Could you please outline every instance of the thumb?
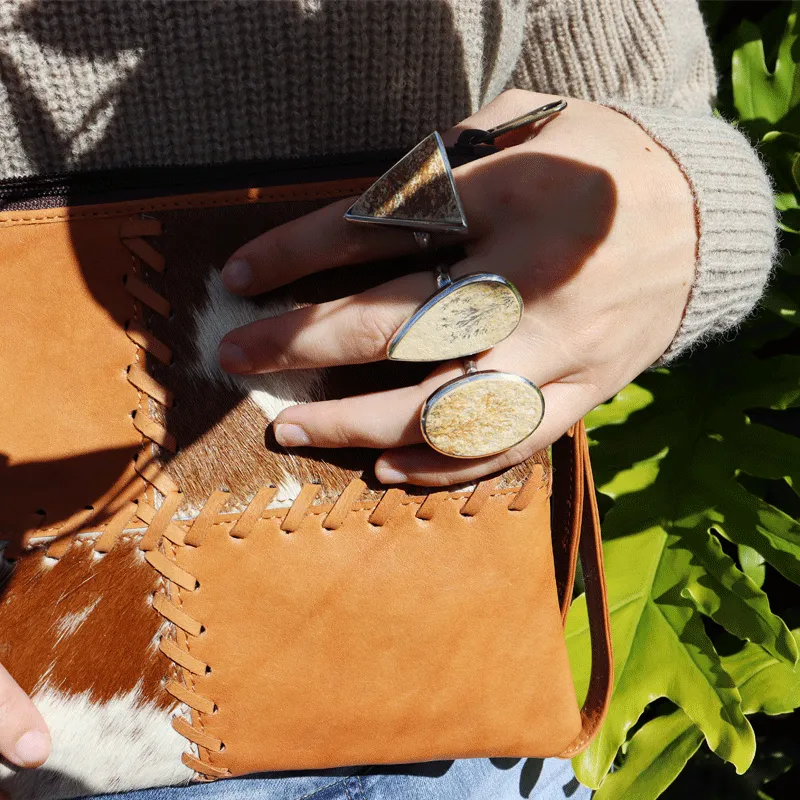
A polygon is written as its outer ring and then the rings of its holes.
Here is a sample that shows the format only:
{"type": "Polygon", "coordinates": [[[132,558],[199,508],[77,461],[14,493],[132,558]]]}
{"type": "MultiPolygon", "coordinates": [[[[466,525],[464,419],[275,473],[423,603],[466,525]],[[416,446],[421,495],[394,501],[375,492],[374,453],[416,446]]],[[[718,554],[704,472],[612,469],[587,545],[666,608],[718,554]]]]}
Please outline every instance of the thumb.
{"type": "Polygon", "coordinates": [[[46,723],[32,702],[17,684],[5,668],[0,665],[0,755],[19,767],[37,767],[44,763],[50,754],[51,746],[50,736],[46,723]]]}

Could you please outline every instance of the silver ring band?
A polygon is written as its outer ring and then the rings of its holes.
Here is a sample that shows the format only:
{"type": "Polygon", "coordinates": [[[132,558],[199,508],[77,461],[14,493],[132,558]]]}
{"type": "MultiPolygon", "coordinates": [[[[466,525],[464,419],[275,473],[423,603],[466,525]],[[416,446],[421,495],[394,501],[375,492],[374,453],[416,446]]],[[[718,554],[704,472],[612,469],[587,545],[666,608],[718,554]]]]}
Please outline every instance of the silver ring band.
{"type": "Polygon", "coordinates": [[[421,250],[427,250],[431,245],[431,234],[427,232],[418,231],[414,231],[414,237],[415,241],[421,250]]]}
{"type": "Polygon", "coordinates": [[[449,268],[446,264],[438,264],[434,269],[435,278],[436,280],[437,290],[441,290],[451,285],[452,281],[449,268]]]}

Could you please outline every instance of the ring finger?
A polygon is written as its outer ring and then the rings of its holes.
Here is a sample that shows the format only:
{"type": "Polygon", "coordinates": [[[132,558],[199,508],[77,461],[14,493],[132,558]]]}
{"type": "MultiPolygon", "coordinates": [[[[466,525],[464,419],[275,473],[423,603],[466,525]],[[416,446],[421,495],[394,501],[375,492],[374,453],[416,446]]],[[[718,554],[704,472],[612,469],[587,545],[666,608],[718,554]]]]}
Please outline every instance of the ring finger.
{"type": "Polygon", "coordinates": [[[550,445],[597,404],[597,399],[591,387],[581,383],[555,381],[542,387],[546,411],[541,424],[529,437],[510,449],[489,457],[470,459],[451,458],[428,447],[416,446],[391,449],[381,455],[375,466],[376,477],[384,484],[407,483],[424,486],[446,486],[462,483],[469,483],[521,463],[536,452],[550,445]]]}
{"type": "MultiPolygon", "coordinates": [[[[463,370],[458,362],[450,362],[440,366],[418,385],[382,392],[295,406],[282,411],[273,422],[274,435],[279,444],[289,447],[304,446],[337,448],[346,447],[360,447],[387,449],[423,443],[419,420],[421,408],[429,395],[449,380],[464,375],[463,370]]],[[[478,370],[493,369],[504,371],[516,371],[508,365],[519,361],[518,353],[519,345],[501,345],[476,359],[478,370]]],[[[543,356],[539,361],[519,373],[542,387],[562,377],[565,372],[561,363],[543,356]]]]}

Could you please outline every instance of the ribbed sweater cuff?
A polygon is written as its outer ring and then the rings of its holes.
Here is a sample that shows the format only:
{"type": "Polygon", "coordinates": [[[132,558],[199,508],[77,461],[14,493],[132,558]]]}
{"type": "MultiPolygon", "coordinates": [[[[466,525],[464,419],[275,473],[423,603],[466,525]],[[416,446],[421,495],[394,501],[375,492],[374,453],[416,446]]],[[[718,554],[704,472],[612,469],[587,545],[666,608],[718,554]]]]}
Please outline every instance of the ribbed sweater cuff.
{"type": "Polygon", "coordinates": [[[604,103],[634,120],[672,155],[688,180],[694,197],[698,237],[695,279],[681,324],[671,344],[656,364],[662,365],[675,360],[678,355],[740,324],[757,304],[769,279],[777,247],[776,219],[770,181],[756,153],[743,135],[727,123],[714,117],[681,115],[671,110],[627,104],[604,103]]]}

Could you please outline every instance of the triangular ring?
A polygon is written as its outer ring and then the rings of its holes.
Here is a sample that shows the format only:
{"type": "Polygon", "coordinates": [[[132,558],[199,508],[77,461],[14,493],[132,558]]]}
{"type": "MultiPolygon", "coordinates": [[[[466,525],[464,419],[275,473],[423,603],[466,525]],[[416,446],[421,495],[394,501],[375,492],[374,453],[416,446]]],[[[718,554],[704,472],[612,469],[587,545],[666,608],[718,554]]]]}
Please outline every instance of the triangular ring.
{"type": "Polygon", "coordinates": [[[424,139],[366,190],[345,213],[345,219],[354,222],[406,227],[421,231],[456,233],[467,233],[467,222],[455,184],[446,150],[438,132],[434,132],[424,139]]]}

